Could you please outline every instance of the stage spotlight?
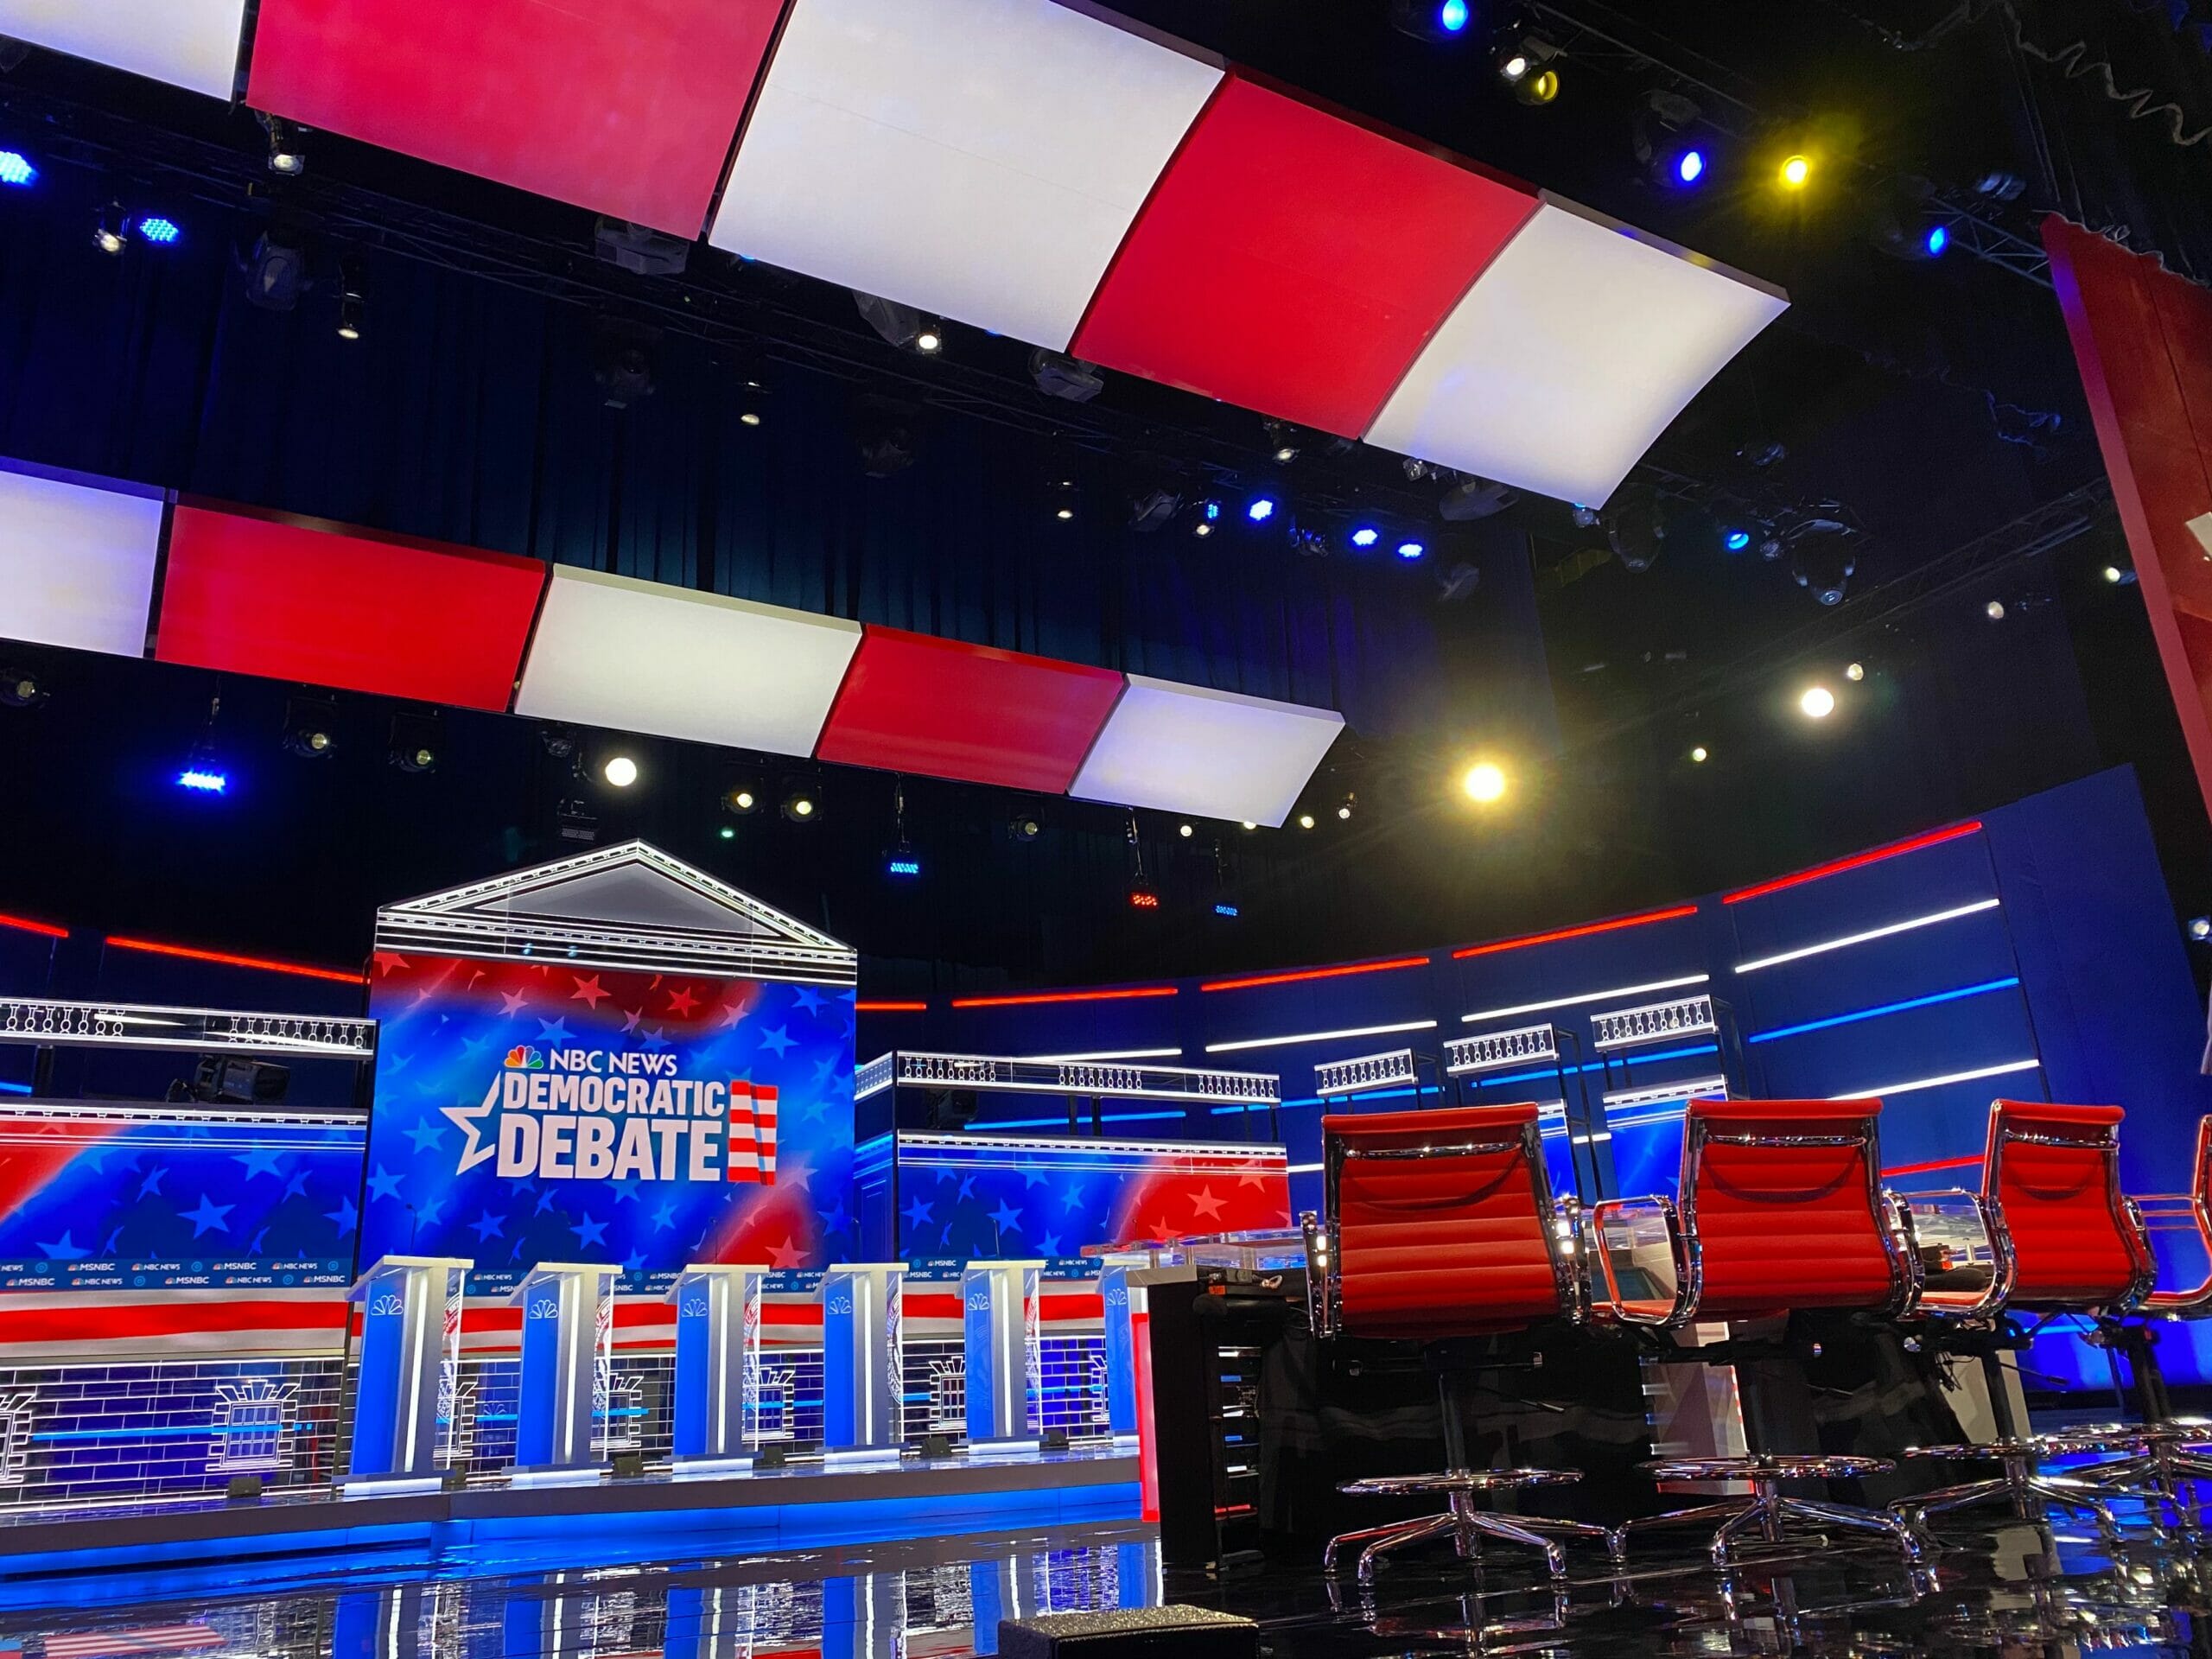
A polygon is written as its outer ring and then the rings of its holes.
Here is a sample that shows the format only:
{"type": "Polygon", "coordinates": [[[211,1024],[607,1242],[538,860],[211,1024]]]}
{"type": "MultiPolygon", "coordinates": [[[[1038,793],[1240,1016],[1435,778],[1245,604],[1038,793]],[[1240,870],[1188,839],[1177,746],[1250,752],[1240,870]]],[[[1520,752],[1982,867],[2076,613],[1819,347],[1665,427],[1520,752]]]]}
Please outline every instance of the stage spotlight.
{"type": "Polygon", "coordinates": [[[395,714],[387,743],[387,760],[392,766],[409,774],[423,774],[435,770],[442,746],[440,724],[433,715],[395,714]]]}
{"type": "Polygon", "coordinates": [[[351,341],[361,339],[363,324],[364,302],[359,294],[348,292],[341,297],[336,333],[342,339],[351,341]]]}
{"type": "Polygon", "coordinates": [[[719,827],[717,831],[718,838],[726,841],[734,840],[736,833],[735,829],[730,825],[725,824],[719,827]]]}
{"type": "Polygon", "coordinates": [[[1643,94],[1632,129],[1632,152],[1649,179],[1665,188],[1686,188],[1696,185],[1706,175],[1707,157],[1688,135],[1688,130],[1699,118],[1700,111],[1694,101],[1671,91],[1654,90],[1643,94]]]}
{"type": "Polygon", "coordinates": [[[1696,184],[1704,175],[1707,165],[1703,152],[1693,145],[1678,152],[1674,159],[1671,172],[1675,183],[1686,187],[1696,184]]]}
{"type": "Polygon", "coordinates": [[[2212,938],[2212,917],[2200,915],[2190,918],[2187,925],[2187,931],[2192,939],[2201,942],[2212,938]]]}
{"type": "Polygon", "coordinates": [[[1794,190],[1804,188],[1812,175],[1813,163],[1809,156],[1796,152],[1786,157],[1778,169],[1778,180],[1784,188],[1794,190]]]}
{"type": "Polygon", "coordinates": [[[2138,579],[2137,573],[2131,569],[2114,565],[2107,565],[2102,571],[2103,580],[2109,585],[2136,585],[2138,579]]]}
{"type": "Polygon", "coordinates": [[[1056,510],[1054,517],[1060,522],[1072,521],[1075,516],[1074,509],[1068,506],[1061,506],[1056,510]]]}
{"type": "Polygon", "coordinates": [[[1751,545],[1752,538],[1749,531],[1740,528],[1731,527],[1723,531],[1723,544],[1726,550],[1731,552],[1743,551],[1751,545]]]}
{"type": "Polygon", "coordinates": [[[1425,41],[1448,41],[1464,38],[1475,17],[1471,0],[1391,0],[1389,16],[1393,29],[1425,41]]]}
{"type": "Polygon", "coordinates": [[[1103,373],[1096,365],[1058,352],[1039,347],[1030,353],[1029,368],[1033,380],[1041,393],[1064,400],[1079,404],[1089,402],[1102,391],[1106,383],[1103,373]]]}
{"type": "Polygon", "coordinates": [[[1187,822],[1179,824],[1178,834],[1182,838],[1188,839],[1192,837],[1195,832],[1193,825],[1187,822]]]}
{"type": "Polygon", "coordinates": [[[1560,79],[1557,70],[1547,65],[1523,75],[1515,85],[1516,96],[1522,104],[1535,107],[1547,105],[1554,100],[1560,89],[1560,79]]]}
{"type": "Polygon", "coordinates": [[[781,804],[781,814],[786,820],[795,823],[804,824],[812,822],[818,815],[819,804],[815,793],[810,788],[802,785],[793,788],[781,804]]]}
{"type": "Polygon", "coordinates": [[[1166,490],[1155,489],[1136,498],[1132,503],[1128,527],[1139,533],[1154,533],[1168,524],[1181,510],[1182,502],[1179,495],[1166,490]]]}
{"type": "Polygon", "coordinates": [[[336,704],[326,699],[295,696],[286,702],[282,744],[291,753],[307,759],[324,759],[335,751],[336,704]]]}
{"type": "Polygon", "coordinates": [[[207,794],[225,794],[227,789],[227,777],[226,773],[206,764],[189,765],[180,772],[175,780],[177,786],[193,792],[207,794]]]}
{"type": "Polygon", "coordinates": [[[1363,550],[1375,546],[1380,539],[1380,531],[1373,526],[1363,525],[1352,530],[1348,539],[1352,548],[1363,550]]]}
{"type": "Polygon", "coordinates": [[[854,439],[865,475],[874,478],[888,478],[912,466],[918,460],[920,439],[912,422],[912,411],[906,406],[890,399],[870,396],[860,399],[854,414],[854,439]]]}
{"type": "Polygon", "coordinates": [[[1338,808],[1336,815],[1340,821],[1349,820],[1353,816],[1353,809],[1351,803],[1347,802],[1338,808]]]}
{"type": "Polygon", "coordinates": [[[1923,238],[1923,246],[1929,257],[1939,257],[1945,250],[1948,243],[1948,229],[1942,224],[1930,226],[1923,238]]]}
{"type": "Polygon", "coordinates": [[[1287,464],[1295,460],[1300,453],[1300,435],[1297,428],[1288,423],[1274,419],[1268,419],[1262,423],[1262,430],[1271,458],[1279,464],[1287,464]]]}
{"type": "Polygon", "coordinates": [[[1522,35],[1508,40],[1499,49],[1495,60],[1497,73],[1523,103],[1534,105],[1548,104],[1556,97],[1560,84],[1557,71],[1552,66],[1559,49],[1548,41],[1533,35],[1522,35]]]}
{"type": "Polygon", "coordinates": [[[1277,504],[1273,498],[1263,495],[1255,499],[1247,505],[1246,515],[1249,520],[1255,524],[1266,522],[1273,517],[1276,510],[1277,504]]]}
{"type": "Polygon", "coordinates": [[[886,855],[886,872],[888,876],[899,879],[915,879],[922,874],[922,862],[912,849],[903,842],[886,855]]]}
{"type": "Polygon", "coordinates": [[[763,416],[757,410],[747,409],[739,415],[740,423],[748,427],[756,428],[762,424],[763,416]]]}
{"type": "Polygon", "coordinates": [[[119,255],[127,245],[129,233],[128,223],[118,205],[111,203],[99,212],[92,240],[97,250],[111,256],[119,255]]]}
{"type": "Polygon", "coordinates": [[[1042,825],[1038,815],[1028,812],[1018,812],[1009,820],[1008,831],[1010,838],[1016,842],[1025,844],[1035,842],[1041,836],[1042,825]]]}
{"type": "Polygon", "coordinates": [[[1408,539],[1398,544],[1395,550],[1397,556],[1403,560],[1414,561],[1422,557],[1426,551],[1425,544],[1420,541],[1408,539]]]}
{"type": "Polygon", "coordinates": [[[1984,607],[1984,613],[1987,619],[1993,621],[2001,621],[2006,616],[2006,608],[2002,600],[1992,599],[1984,607]]]}
{"type": "Polygon", "coordinates": [[[1471,18],[1470,8],[1465,0],[1444,0],[1435,10],[1436,25],[1446,34],[1458,35],[1466,29],[1471,18]]]}
{"type": "Polygon", "coordinates": [[[1518,493],[1503,483],[1471,475],[1446,491],[1438,502],[1438,516],[1450,523],[1476,522],[1492,517],[1514,505],[1518,499],[1518,493]]]}
{"type": "Polygon", "coordinates": [[[635,760],[627,755],[618,753],[607,758],[601,768],[602,777],[608,785],[618,789],[626,789],[634,785],[640,773],[635,760]]]}
{"type": "Polygon", "coordinates": [[[1300,813],[1296,821],[1300,830],[1310,830],[1316,827],[1316,820],[1311,813],[1300,813]]]}
{"type": "Polygon", "coordinates": [[[1908,262],[1923,262],[1940,256],[1949,244],[1949,231],[1931,209],[1932,186],[1923,178],[1907,176],[1889,180],[1876,193],[1868,219],[1868,238],[1877,250],[1891,257],[1908,262]]]}
{"type": "Polygon", "coordinates": [[[1639,574],[1649,570],[1659,556],[1668,531],[1656,494],[1648,485],[1630,484],[1617,492],[1601,518],[1611,549],[1626,570],[1639,574]]]}
{"type": "Polygon", "coordinates": [[[0,702],[16,708],[29,708],[37,706],[48,701],[48,694],[33,672],[23,669],[9,668],[0,671],[0,702]]]}
{"type": "Polygon", "coordinates": [[[1146,910],[1158,910],[1160,906],[1160,901],[1156,893],[1146,887],[1132,887],[1128,896],[1129,906],[1134,908],[1146,910]]]}
{"type": "Polygon", "coordinates": [[[1799,709],[1807,717],[1816,720],[1825,719],[1833,713],[1836,705],[1836,700],[1833,692],[1824,686],[1815,684],[1806,689],[1798,698],[1799,709]]]}
{"type": "Polygon", "coordinates": [[[164,215],[141,216],[136,222],[135,229],[138,238],[148,244],[159,246],[169,246],[177,244],[181,238],[181,228],[176,222],[164,215]]]}
{"type": "Polygon", "coordinates": [[[1255,821],[1241,821],[1241,828],[1246,831],[1255,831],[1258,826],[1255,821]]]}
{"type": "Polygon", "coordinates": [[[292,311],[309,278],[307,256],[303,246],[290,232],[272,227],[257,238],[244,265],[245,298],[257,308],[282,312],[292,311]]]}
{"type": "Polygon", "coordinates": [[[936,354],[942,350],[944,341],[944,325],[934,319],[922,321],[914,340],[914,349],[923,354],[936,354]]]}
{"type": "Polygon", "coordinates": [[[1689,753],[1689,758],[1694,763],[1703,764],[1709,759],[1709,751],[1703,744],[1693,747],[1689,753]]]}
{"type": "Polygon", "coordinates": [[[935,318],[925,318],[915,308],[855,289],[852,291],[859,313],[886,341],[893,346],[930,355],[939,353],[944,343],[944,325],[935,318]]]}
{"type": "Polygon", "coordinates": [[[268,134],[267,168],[271,173],[288,177],[299,176],[307,169],[306,152],[299,141],[298,130],[290,122],[264,113],[257,117],[268,134]]]}
{"type": "Polygon", "coordinates": [[[736,785],[725,791],[720,799],[720,806],[724,812],[735,817],[750,816],[758,810],[759,798],[752,788],[744,785],[736,785]]]}
{"type": "Polygon", "coordinates": [[[1862,682],[1866,675],[1863,664],[1854,661],[1848,664],[1844,671],[1846,679],[1853,683],[1862,682]]]}
{"type": "Polygon", "coordinates": [[[1478,803],[1489,804],[1501,799],[1506,791],[1507,781],[1503,770],[1494,763],[1484,761],[1471,766],[1463,779],[1463,787],[1468,796],[1478,803]]]}
{"type": "Polygon", "coordinates": [[[27,188],[35,183],[39,170],[22,152],[11,149],[0,149],[0,185],[13,188],[27,188]]]}
{"type": "Polygon", "coordinates": [[[1856,569],[1849,528],[1840,521],[1819,517],[1803,521],[1792,529],[1789,540],[1793,580],[1825,608],[1842,602],[1856,569]]]}

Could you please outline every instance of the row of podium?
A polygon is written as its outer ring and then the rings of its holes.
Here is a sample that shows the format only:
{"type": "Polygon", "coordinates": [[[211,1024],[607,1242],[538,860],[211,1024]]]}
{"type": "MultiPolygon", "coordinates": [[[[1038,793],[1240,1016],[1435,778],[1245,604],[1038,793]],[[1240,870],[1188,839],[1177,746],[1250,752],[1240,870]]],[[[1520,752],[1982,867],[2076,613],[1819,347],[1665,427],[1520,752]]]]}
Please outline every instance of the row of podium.
{"type": "MultiPolygon", "coordinates": [[[[908,1281],[935,1277],[957,1283],[964,1367],[964,1439],[969,1457],[1033,1455],[1042,1437],[1040,1259],[934,1264],[880,1263],[835,1265],[821,1275],[824,1463],[895,1462],[906,1445],[903,1301],[908,1281]]],[[[466,1276],[474,1263],[460,1258],[383,1256],[354,1285],[350,1298],[361,1307],[346,1495],[360,1496],[436,1491],[443,1483],[454,1442],[466,1276]]],[[[594,1417],[608,1377],[618,1264],[544,1262],[531,1269],[506,1300],[521,1312],[514,1483],[546,1484],[597,1481],[607,1466],[594,1451],[594,1417]]],[[[671,1473],[682,1478],[749,1471],[762,1440],[762,1300],[775,1270],[754,1264],[693,1264],[679,1275],[665,1299],[677,1308],[671,1473]]],[[[1099,1263],[1108,1428],[1116,1440],[1133,1442],[1137,1428],[1138,1392],[1129,1274],[1146,1257],[1099,1263]]]]}

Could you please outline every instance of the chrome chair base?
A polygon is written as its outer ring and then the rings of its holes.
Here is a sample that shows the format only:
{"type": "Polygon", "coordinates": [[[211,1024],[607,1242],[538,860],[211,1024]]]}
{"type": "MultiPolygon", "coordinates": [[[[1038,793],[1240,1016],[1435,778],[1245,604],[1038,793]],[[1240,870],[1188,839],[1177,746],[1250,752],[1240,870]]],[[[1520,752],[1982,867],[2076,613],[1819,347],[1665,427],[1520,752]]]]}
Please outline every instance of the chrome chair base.
{"type": "Polygon", "coordinates": [[[2188,1483],[2212,1479],[2212,1419],[2178,1418],[2155,1424],[2115,1424],[2069,1432],[2064,1438],[2083,1443],[2075,1449],[2125,1453],[2113,1460],[2083,1468],[2079,1478],[2098,1489],[2140,1496],[2171,1512],[2184,1531],[2195,1534],[2197,1510],[2183,1489],[2188,1483]]]}
{"type": "Polygon", "coordinates": [[[1344,1550],[1357,1546],[1356,1573],[1361,1585],[1372,1584],[1381,1558],[1386,1554],[1431,1538],[1450,1535],[1462,1560],[1479,1560],[1482,1539],[1514,1543],[1541,1552],[1554,1582],[1567,1577],[1567,1558],[1562,1539],[1584,1538],[1604,1542],[1612,1562],[1621,1560],[1624,1541],[1619,1530],[1580,1522],[1506,1515],[1478,1507],[1478,1498],[1490,1492],[1573,1484],[1581,1478],[1580,1471],[1536,1469],[1450,1471],[1439,1473],[1372,1478],[1344,1484],[1339,1491],[1355,1496],[1400,1496],[1415,1493],[1443,1493],[1449,1506],[1443,1513],[1339,1535],[1330,1540],[1322,1558],[1325,1573],[1334,1576],[1344,1550]]]}
{"type": "Polygon", "coordinates": [[[1890,1510],[1923,1535],[1929,1535],[1928,1517],[1991,1503],[2005,1503],[2018,1519],[2040,1520],[2044,1505],[2091,1514],[2107,1539],[2119,1537],[2119,1524],[2102,1490],[2089,1479],[2040,1473],[2037,1465],[2043,1459],[2070,1452],[2105,1449],[2106,1438],[2061,1433],[2011,1438],[1983,1444],[1907,1447],[1904,1455],[1912,1459],[1997,1462],[2002,1472],[1995,1478],[1947,1486],[1894,1502],[1890,1510]]]}
{"type": "Polygon", "coordinates": [[[1922,1567],[1926,1549],[1920,1537],[1898,1517],[1885,1511],[1783,1496],[1777,1487],[1785,1480],[1856,1478],[1888,1472],[1895,1466],[1885,1460],[1862,1457],[1777,1454],[1666,1460],[1643,1464],[1642,1469],[1660,1482],[1743,1482],[1752,1489],[1748,1495],[1628,1522],[1623,1534],[1659,1527],[1719,1522],[1708,1548],[1713,1567],[1724,1570],[1733,1565],[1738,1545],[1755,1540],[1777,1546],[1792,1541],[1792,1522],[1818,1531],[1824,1527],[1884,1536],[1897,1545],[1907,1567],[1922,1567]]]}

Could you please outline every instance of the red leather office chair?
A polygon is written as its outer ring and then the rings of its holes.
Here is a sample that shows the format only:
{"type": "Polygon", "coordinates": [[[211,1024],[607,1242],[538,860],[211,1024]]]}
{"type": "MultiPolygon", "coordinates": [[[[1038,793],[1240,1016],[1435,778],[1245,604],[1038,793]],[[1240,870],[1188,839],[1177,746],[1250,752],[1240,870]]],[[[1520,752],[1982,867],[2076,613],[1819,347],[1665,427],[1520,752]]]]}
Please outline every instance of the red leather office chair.
{"type": "MultiPolygon", "coordinates": [[[[1966,1294],[1976,1310],[2080,1314],[2110,1319],[2139,1306],[2155,1281],[2155,1265],[2139,1216],[2120,1190],[2118,1166],[2119,1108],[1999,1100],[1991,1107],[1980,1198],[1998,1261],[1987,1294],[1966,1294]]],[[[1999,1477],[1936,1490],[1891,1506],[1923,1532],[1929,1516],[2003,1500],[2024,1516],[2038,1501],[2089,1510],[2109,1533],[2115,1520],[2089,1481],[2037,1473],[2037,1461],[2056,1454],[2107,1449],[2148,1450],[2147,1434],[2126,1425],[2048,1435],[2008,1433],[1986,1444],[1909,1448],[1908,1456],[1999,1462],[1999,1477]]],[[[2133,1461],[2107,1467],[2116,1485],[2137,1471],[2133,1461]]],[[[1945,1312],[1945,1300],[1932,1292],[1925,1300],[1929,1312],[1945,1312]]]]}
{"type": "MultiPolygon", "coordinates": [[[[1671,1330],[1702,1321],[1747,1321],[1815,1307],[1897,1313],[1909,1306],[1917,1287],[1916,1268],[1879,1185],[1878,1101],[1700,1100],[1686,1108],[1678,1199],[1606,1200],[1592,1210],[1601,1313],[1630,1325],[1671,1330]],[[1664,1289],[1649,1257],[1659,1250],[1672,1262],[1674,1285],[1664,1289]]],[[[1748,1456],[1666,1460],[1649,1467],[1660,1480],[1749,1482],[1751,1495],[1630,1522],[1630,1529],[1718,1520],[1710,1550],[1716,1567],[1727,1567],[1738,1539],[1755,1535],[1779,1543],[1791,1522],[1883,1534],[1897,1542],[1909,1563],[1919,1562],[1923,1546],[1899,1518],[1880,1511],[1781,1496],[1778,1483],[1791,1479],[1861,1478],[1891,1467],[1878,1459],[1764,1453],[1748,1456]]]]}
{"type": "MultiPolygon", "coordinates": [[[[1324,1117],[1325,1218],[1306,1216],[1310,1315],[1315,1335],[1422,1341],[1515,1331],[1555,1320],[1579,1321],[1583,1312],[1580,1280],[1573,1261],[1573,1217],[1559,1212],[1549,1190],[1535,1103],[1324,1117]]],[[[1576,1471],[1451,1471],[1352,1484],[1343,1490],[1357,1493],[1439,1492],[1449,1499],[1446,1512],[1332,1538],[1324,1557],[1332,1573],[1345,1547],[1359,1544],[1358,1577],[1370,1582],[1383,1553],[1433,1536],[1452,1535],[1463,1556],[1472,1556],[1485,1535],[1541,1549],[1555,1580],[1567,1571],[1560,1536],[1595,1538],[1617,1553],[1618,1535],[1601,1527],[1566,1521],[1504,1516],[1477,1507],[1481,1494],[1573,1482],[1576,1471]]]]}

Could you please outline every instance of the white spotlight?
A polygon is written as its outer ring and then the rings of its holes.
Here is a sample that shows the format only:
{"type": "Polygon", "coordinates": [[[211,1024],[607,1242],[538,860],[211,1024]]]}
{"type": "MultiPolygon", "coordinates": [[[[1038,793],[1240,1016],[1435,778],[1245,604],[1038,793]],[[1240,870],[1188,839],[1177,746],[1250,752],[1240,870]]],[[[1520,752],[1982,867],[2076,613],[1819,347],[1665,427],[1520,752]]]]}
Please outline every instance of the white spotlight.
{"type": "Polygon", "coordinates": [[[626,755],[618,754],[607,759],[602,769],[602,774],[607,783],[616,788],[627,788],[635,783],[639,775],[639,769],[634,760],[626,755]]]}
{"type": "Polygon", "coordinates": [[[1826,686],[1815,685],[1805,689],[1799,700],[1799,708],[1807,717],[1817,720],[1827,717],[1835,709],[1835,696],[1826,686]]]}

